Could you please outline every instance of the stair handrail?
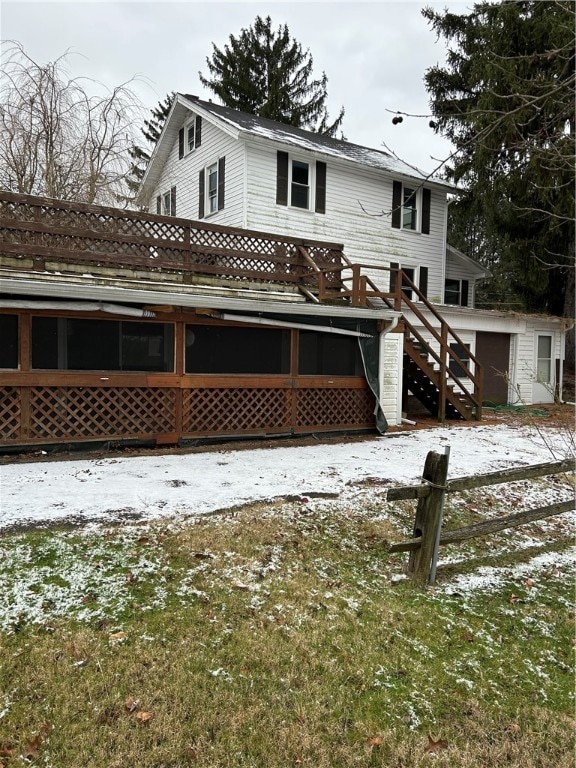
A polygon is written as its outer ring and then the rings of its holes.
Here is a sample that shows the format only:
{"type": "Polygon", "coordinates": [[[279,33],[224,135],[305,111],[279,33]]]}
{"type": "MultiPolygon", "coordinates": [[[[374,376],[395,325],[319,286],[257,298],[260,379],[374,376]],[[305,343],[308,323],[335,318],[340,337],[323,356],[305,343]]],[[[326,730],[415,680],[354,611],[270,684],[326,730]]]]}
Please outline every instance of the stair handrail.
{"type": "MultiPolygon", "coordinates": [[[[461,347],[465,347],[464,342],[429,301],[419,288],[402,269],[369,264],[353,263],[342,253],[342,265],[325,271],[342,273],[349,268],[352,273],[351,277],[341,277],[341,286],[340,297],[349,297],[353,306],[369,306],[371,298],[377,298],[383,301],[388,307],[401,312],[404,304],[408,307],[438,343],[442,354],[438,355],[430,345],[417,331],[404,315],[404,324],[407,329],[437,361],[441,370],[441,389],[445,390],[447,377],[476,405],[479,413],[481,411],[482,391],[482,365],[470,349],[468,359],[474,363],[474,372],[449,345],[449,336],[461,347]],[[382,291],[369,276],[361,274],[362,269],[385,271],[396,274],[394,291],[382,291]],[[459,377],[455,376],[446,363],[446,359],[452,359],[462,369],[473,384],[474,392],[470,391],[459,377]],[[405,289],[413,291],[421,302],[437,320],[440,326],[440,333],[407,294],[405,289]],[[344,289],[344,284],[351,281],[352,285],[351,289],[344,289]]],[[[441,410],[445,400],[446,392],[440,391],[441,410]]]]}

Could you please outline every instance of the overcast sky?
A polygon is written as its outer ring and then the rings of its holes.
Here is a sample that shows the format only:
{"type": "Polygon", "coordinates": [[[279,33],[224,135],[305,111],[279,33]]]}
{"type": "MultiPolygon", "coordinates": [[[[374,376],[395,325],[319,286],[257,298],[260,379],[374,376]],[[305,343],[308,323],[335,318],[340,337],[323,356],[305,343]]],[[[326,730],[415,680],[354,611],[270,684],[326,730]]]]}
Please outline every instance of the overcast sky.
{"type": "Polygon", "coordinates": [[[19,41],[31,57],[43,64],[70,50],[74,54],[67,59],[70,74],[90,77],[112,87],[136,76],[140,79],[136,91],[147,108],[152,107],[170,91],[190,92],[207,99],[213,95],[201,87],[198,71],[207,74],[206,57],[212,55],[212,42],[222,48],[230,36],[251,25],[257,15],[271,15],[274,28],[286,22],[292,36],[313,54],[315,73],[327,72],[330,116],[335,117],[341,105],[345,106],[344,135],[352,142],[383,149],[385,144],[402,159],[429,172],[438,166],[434,159],[447,156],[450,145],[432,133],[426,117],[406,117],[401,125],[392,125],[393,111],[427,116],[430,102],[422,81],[426,68],[444,62],[445,49],[420,13],[424,4],[461,13],[468,9],[465,3],[396,1],[364,2],[186,2],[108,2],[81,0],[70,2],[0,1],[1,39],[19,41]]]}

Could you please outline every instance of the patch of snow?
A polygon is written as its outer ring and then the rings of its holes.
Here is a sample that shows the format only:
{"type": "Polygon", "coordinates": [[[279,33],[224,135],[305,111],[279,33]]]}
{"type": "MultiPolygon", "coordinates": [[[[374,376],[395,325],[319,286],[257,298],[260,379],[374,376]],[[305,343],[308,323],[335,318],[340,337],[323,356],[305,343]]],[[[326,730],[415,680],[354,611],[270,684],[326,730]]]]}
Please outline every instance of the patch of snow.
{"type": "MultiPolygon", "coordinates": [[[[352,500],[359,490],[352,485],[368,478],[383,477],[388,485],[419,482],[427,453],[432,450],[439,451],[447,444],[451,447],[449,478],[484,473],[504,468],[551,461],[550,444],[561,448],[561,438],[550,431],[544,444],[527,428],[513,428],[502,425],[483,425],[472,427],[444,427],[372,438],[361,442],[293,447],[278,447],[183,454],[15,463],[0,464],[0,530],[23,525],[48,525],[60,522],[105,523],[120,521],[194,517],[248,503],[293,495],[305,497],[315,493],[337,494],[341,500],[352,500]]],[[[525,493],[521,503],[526,504],[532,499],[525,493]]],[[[315,500],[316,507],[322,505],[321,500],[315,500]]]]}

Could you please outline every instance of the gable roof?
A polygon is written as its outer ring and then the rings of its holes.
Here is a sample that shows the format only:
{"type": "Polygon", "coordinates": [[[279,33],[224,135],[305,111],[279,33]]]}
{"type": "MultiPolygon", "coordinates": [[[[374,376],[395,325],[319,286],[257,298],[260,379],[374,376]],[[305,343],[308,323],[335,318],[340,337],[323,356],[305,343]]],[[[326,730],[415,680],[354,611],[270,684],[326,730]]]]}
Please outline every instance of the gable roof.
{"type": "Polygon", "coordinates": [[[455,259],[471,269],[477,278],[480,279],[491,277],[490,271],[480,263],[449,244],[446,244],[446,255],[455,259]]]}
{"type": "Polygon", "coordinates": [[[455,190],[454,186],[442,179],[436,178],[382,150],[371,148],[319,134],[276,121],[231,109],[227,107],[202,100],[193,95],[178,93],[170,111],[143,178],[141,191],[154,185],[177,137],[177,133],[187,115],[191,111],[207,119],[236,138],[244,136],[256,137],[282,145],[349,162],[366,167],[384,171],[399,177],[404,177],[448,190],[455,190]]]}

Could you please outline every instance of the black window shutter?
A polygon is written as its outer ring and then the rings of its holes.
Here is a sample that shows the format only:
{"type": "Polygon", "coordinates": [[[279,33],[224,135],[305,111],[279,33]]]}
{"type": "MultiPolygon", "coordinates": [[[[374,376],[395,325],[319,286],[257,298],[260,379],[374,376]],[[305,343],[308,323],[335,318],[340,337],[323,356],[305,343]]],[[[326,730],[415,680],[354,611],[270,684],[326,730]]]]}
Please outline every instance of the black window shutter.
{"type": "Polygon", "coordinates": [[[159,194],[156,199],[156,210],[157,214],[161,214],[162,210],[162,204],[161,197],[159,194]]]}
{"type": "Polygon", "coordinates": [[[461,306],[468,307],[469,295],[469,280],[461,280],[461,306]]]}
{"type": "Polygon", "coordinates": [[[288,164],[289,158],[287,152],[279,151],[277,153],[277,189],[276,204],[287,206],[288,204],[288,164]]]}
{"type": "Polygon", "coordinates": [[[427,298],[428,292],[428,268],[421,266],[419,270],[419,289],[426,299],[427,298]]]}
{"type": "Polygon", "coordinates": [[[398,263],[394,263],[390,262],[390,278],[389,289],[390,293],[394,293],[396,289],[397,282],[399,273],[398,274],[399,265],[398,263]]]}
{"type": "Polygon", "coordinates": [[[422,219],[421,232],[424,234],[430,234],[430,219],[431,197],[431,190],[426,188],[422,189],[422,219]]]}
{"type": "Polygon", "coordinates": [[[182,127],[179,131],[179,159],[182,159],[184,155],[184,127],[182,127]]]}
{"type": "Polygon", "coordinates": [[[326,163],[321,161],[316,161],[316,179],[315,202],[315,212],[325,214],[326,210],[326,163]]]}
{"type": "Polygon", "coordinates": [[[204,218],[204,207],[205,185],[205,172],[203,168],[199,173],[199,204],[198,215],[200,219],[204,218]]]}
{"type": "Polygon", "coordinates": [[[195,147],[199,147],[201,145],[202,123],[202,116],[196,116],[195,125],[195,147]]]}
{"type": "Polygon", "coordinates": [[[171,208],[170,212],[172,216],[176,216],[176,186],[172,186],[170,191],[171,207],[171,208]]]}
{"type": "Polygon", "coordinates": [[[222,210],[224,208],[225,196],[225,157],[220,157],[218,163],[218,210],[222,210]]]}
{"type": "Polygon", "coordinates": [[[401,228],[401,218],[402,210],[401,212],[402,200],[402,183],[394,180],[393,185],[392,212],[391,222],[393,228],[401,228]]]}

